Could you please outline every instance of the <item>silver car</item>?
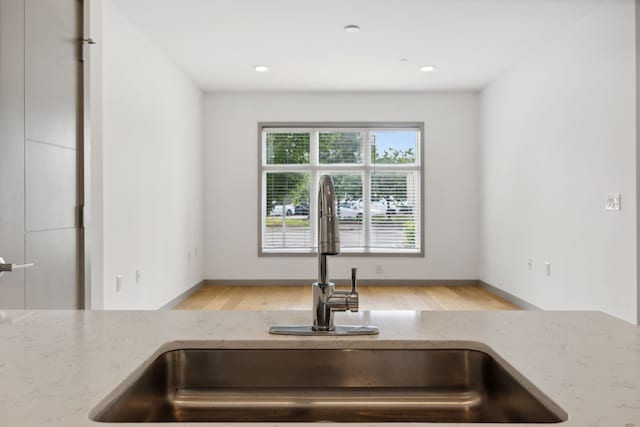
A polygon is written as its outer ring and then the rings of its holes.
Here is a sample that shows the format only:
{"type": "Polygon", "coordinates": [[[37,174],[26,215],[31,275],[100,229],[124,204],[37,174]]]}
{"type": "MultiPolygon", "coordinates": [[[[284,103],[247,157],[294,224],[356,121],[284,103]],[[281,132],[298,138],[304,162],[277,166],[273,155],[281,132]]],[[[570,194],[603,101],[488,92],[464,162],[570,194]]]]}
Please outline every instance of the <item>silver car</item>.
{"type": "Polygon", "coordinates": [[[284,209],[284,213],[286,216],[290,216],[295,214],[295,206],[292,204],[288,204],[284,205],[280,204],[281,205],[276,205],[272,208],[270,212],[270,216],[282,216],[283,214],[283,207],[284,209]]]}

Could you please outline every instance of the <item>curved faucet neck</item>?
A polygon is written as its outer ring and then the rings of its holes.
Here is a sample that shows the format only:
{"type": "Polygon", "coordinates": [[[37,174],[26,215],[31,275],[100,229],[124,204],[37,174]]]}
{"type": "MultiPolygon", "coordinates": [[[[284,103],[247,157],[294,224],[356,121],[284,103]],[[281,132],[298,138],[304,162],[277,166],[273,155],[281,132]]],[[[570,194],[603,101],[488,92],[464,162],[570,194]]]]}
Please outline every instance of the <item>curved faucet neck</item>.
{"type": "Polygon", "coordinates": [[[339,226],[336,210],[335,192],[333,182],[329,175],[322,175],[319,182],[318,201],[318,283],[323,285],[328,283],[328,273],[326,256],[330,255],[338,255],[340,251],[339,226]]]}

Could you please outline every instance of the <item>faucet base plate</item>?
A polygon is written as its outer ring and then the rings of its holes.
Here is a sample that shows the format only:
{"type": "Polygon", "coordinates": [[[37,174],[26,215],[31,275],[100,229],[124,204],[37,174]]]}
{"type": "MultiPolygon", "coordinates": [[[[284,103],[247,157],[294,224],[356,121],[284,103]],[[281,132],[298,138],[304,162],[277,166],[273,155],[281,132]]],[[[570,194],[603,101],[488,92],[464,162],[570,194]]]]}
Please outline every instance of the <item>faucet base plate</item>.
{"type": "Polygon", "coordinates": [[[316,331],[310,326],[272,326],[269,330],[269,334],[280,335],[318,336],[342,336],[365,335],[377,335],[379,332],[378,328],[374,326],[340,326],[336,325],[334,330],[330,331],[316,331]]]}

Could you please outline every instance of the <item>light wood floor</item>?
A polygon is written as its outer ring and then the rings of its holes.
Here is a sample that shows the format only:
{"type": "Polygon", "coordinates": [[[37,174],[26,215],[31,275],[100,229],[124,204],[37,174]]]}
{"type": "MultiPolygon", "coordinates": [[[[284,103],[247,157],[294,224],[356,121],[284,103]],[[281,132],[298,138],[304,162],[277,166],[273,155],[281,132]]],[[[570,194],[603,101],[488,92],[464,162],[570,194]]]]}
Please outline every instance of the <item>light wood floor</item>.
{"type": "MultiPolygon", "coordinates": [[[[518,310],[519,308],[507,301],[478,286],[360,286],[360,310],[518,310]]],[[[311,290],[310,286],[204,286],[175,308],[186,310],[310,310],[311,290]]]]}

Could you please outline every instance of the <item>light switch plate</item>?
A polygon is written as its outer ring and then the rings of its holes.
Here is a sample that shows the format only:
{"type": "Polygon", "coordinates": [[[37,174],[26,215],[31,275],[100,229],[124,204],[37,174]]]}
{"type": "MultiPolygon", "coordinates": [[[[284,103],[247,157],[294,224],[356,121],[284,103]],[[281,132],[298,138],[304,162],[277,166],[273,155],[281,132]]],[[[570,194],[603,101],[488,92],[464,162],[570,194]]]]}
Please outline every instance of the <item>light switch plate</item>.
{"type": "Polygon", "coordinates": [[[605,206],[605,210],[612,211],[620,211],[621,209],[621,194],[608,194],[605,206]]]}
{"type": "Polygon", "coordinates": [[[544,263],[545,271],[545,275],[548,277],[552,276],[551,275],[551,266],[550,262],[546,262],[544,263]]]}

